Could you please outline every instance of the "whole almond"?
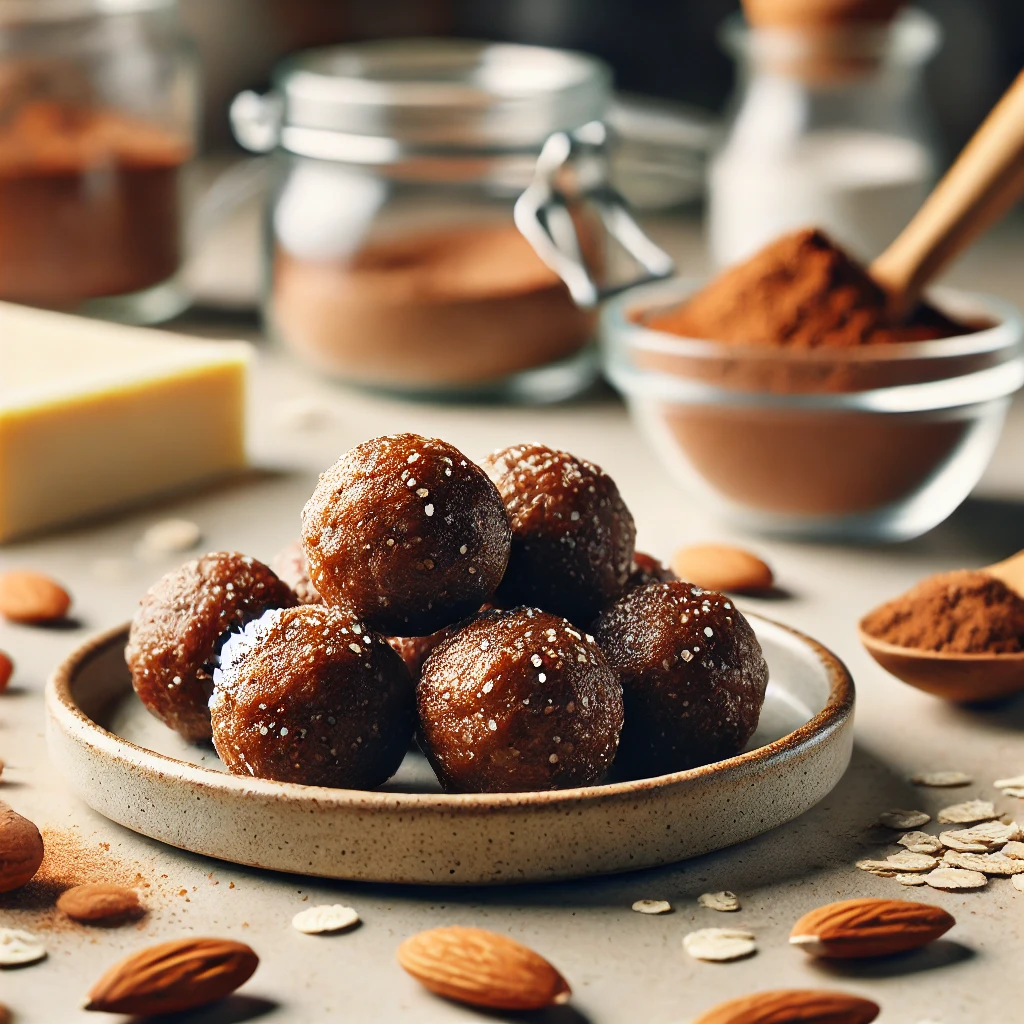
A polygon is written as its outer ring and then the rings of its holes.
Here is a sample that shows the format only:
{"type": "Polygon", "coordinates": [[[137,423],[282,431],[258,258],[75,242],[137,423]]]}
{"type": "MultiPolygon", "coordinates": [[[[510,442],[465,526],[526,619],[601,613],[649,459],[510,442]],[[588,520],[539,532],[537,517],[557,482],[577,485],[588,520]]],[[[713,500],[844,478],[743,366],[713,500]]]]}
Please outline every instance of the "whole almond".
{"type": "Polygon", "coordinates": [[[943,909],[931,905],[900,900],[864,898],[836,902],[816,909],[803,916],[792,929],[790,941],[812,955],[824,958],[847,959],[883,956],[919,948],[939,938],[955,924],[955,919],[943,909]]]}
{"type": "Polygon", "coordinates": [[[91,989],[88,995],[87,1010],[136,1015],[146,1015],[182,1012],[200,1007],[228,995],[250,978],[259,963],[256,953],[247,945],[225,939],[192,938],[156,944],[131,955],[108,970],[91,989]]]}
{"type": "Polygon", "coordinates": [[[0,1004],[0,1024],[10,1024],[13,1019],[11,1012],[6,1006],[0,1004]]]}
{"type": "Polygon", "coordinates": [[[9,808],[0,811],[0,892],[9,892],[26,884],[36,873],[43,859],[44,847],[38,828],[29,820],[9,808]]]}
{"type": "Polygon", "coordinates": [[[719,1004],[697,1019],[693,1024],[868,1024],[877,1018],[880,1008],[874,1002],[841,992],[818,990],[774,990],[752,994],[719,1004]]]}
{"type": "Polygon", "coordinates": [[[145,913],[135,890],[107,883],[86,883],[67,890],[57,899],[57,908],[71,919],[84,923],[113,924],[140,917],[145,913]]]}
{"type": "Polygon", "coordinates": [[[13,674],[14,666],[12,659],[4,652],[0,649],[0,693],[5,691],[13,674]]]}
{"type": "Polygon", "coordinates": [[[0,614],[11,621],[29,624],[43,623],[63,619],[71,605],[71,597],[60,585],[47,576],[29,571],[12,571],[0,575],[0,614]]]}
{"type": "Polygon", "coordinates": [[[402,968],[435,994],[470,1005],[507,1010],[532,1010],[567,1002],[572,991],[560,973],[545,959],[527,947],[505,936],[482,929],[452,926],[422,932],[404,941],[398,948],[397,959],[402,968]]]}
{"type": "Polygon", "coordinates": [[[671,566],[680,579],[708,590],[739,593],[756,593],[770,590],[773,584],[773,574],[769,566],[755,555],[745,550],[729,546],[708,544],[681,548],[673,556],[671,566]]]}

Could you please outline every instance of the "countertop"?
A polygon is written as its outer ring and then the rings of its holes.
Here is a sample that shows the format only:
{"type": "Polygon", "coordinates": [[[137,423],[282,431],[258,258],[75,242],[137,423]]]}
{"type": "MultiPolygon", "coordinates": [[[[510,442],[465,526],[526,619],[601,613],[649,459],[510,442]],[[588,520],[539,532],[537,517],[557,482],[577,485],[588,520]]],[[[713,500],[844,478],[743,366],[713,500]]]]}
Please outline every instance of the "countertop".
{"type": "MultiPolygon", "coordinates": [[[[0,568],[29,567],[53,574],[74,594],[74,623],[64,630],[0,625],[0,644],[18,663],[12,686],[0,699],[0,797],[59,839],[81,871],[117,879],[137,872],[151,884],[144,897],[151,911],[140,925],[116,929],[54,928],[37,909],[18,909],[11,897],[0,897],[0,923],[38,931],[51,953],[41,964],[0,973],[0,997],[21,1024],[111,1019],[77,1009],[88,986],[115,960],[147,943],[194,934],[234,938],[251,944],[262,958],[258,972],[234,998],[186,1019],[204,1022],[416,1021],[426,1023],[497,1019],[436,999],[399,970],[393,954],[400,940],[421,929],[446,924],[473,924],[508,933],[552,959],[576,991],[570,1005],[527,1018],[549,1024],[682,1024],[718,1001],[762,988],[827,987],[863,994],[883,1005],[883,1024],[987,1022],[1021,1020],[1024,896],[1003,879],[969,895],[911,889],[854,869],[856,859],[892,852],[870,827],[880,812],[895,807],[937,808],[972,797],[993,798],[992,780],[1024,772],[1024,698],[987,709],[952,707],[898,683],[874,664],[856,642],[855,623],[862,612],[934,571],[987,564],[1024,547],[1024,403],[1014,406],[994,462],[974,495],[942,526],[914,542],[888,548],[850,548],[777,542],[735,534],[691,504],[668,478],[614,396],[602,390],[566,407],[538,408],[415,405],[349,392],[315,380],[272,351],[262,349],[255,371],[251,445],[255,469],[245,478],[91,525],[0,549],[0,568]],[[706,540],[737,541],[762,553],[775,569],[783,596],[744,604],[813,635],[845,659],[858,685],[856,746],[846,778],[820,805],[790,824],[729,850],[658,870],[570,883],[484,889],[438,889],[332,882],[249,869],[183,853],[131,833],[90,811],[48,764],[43,731],[42,686],[57,663],[87,637],[129,619],[143,590],[184,556],[147,560],[135,552],[145,526],[174,515],[199,523],[205,549],[236,548],[266,560],[297,535],[299,512],[319,472],[351,445],[374,434],[403,430],[444,437],[474,457],[513,442],[534,438],[588,457],[612,474],[636,517],[639,546],[666,558],[680,544],[706,540]],[[947,938],[911,956],[844,967],[818,965],[787,945],[788,929],[801,914],[822,903],[857,895],[921,899],[946,907],[958,920],[947,938]],[[757,934],[758,954],[730,964],[701,963],[683,954],[683,934],[708,926],[743,926],[757,934]],[[322,902],[350,904],[364,923],[350,934],[302,936],[289,923],[297,910],[322,902]],[[913,772],[944,768],[970,772],[976,784],[957,790],[923,790],[907,782],[913,772]],[[726,916],[697,906],[698,894],[723,888],[739,894],[743,910],[726,916]],[[669,899],[675,912],[654,918],[630,911],[639,898],[669,899]]],[[[1024,237],[1018,230],[1001,233],[960,266],[954,279],[1024,304],[1018,266],[1024,237]]],[[[184,325],[198,334],[252,334],[244,322],[194,316],[184,325]]],[[[684,256],[699,249],[692,232],[665,228],[665,236],[684,256]]],[[[1022,802],[1008,799],[999,806],[1021,817],[1022,802]]]]}

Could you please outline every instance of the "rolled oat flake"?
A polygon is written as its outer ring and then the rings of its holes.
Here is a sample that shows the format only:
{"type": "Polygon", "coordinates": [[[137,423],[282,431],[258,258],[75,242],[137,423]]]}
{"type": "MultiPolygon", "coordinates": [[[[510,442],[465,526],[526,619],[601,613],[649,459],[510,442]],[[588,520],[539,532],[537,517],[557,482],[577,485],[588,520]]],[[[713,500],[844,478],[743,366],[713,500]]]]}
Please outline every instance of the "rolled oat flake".
{"type": "Polygon", "coordinates": [[[704,893],[698,897],[698,903],[706,908],[721,912],[732,912],[740,910],[740,902],[737,896],[729,890],[712,893],[704,893]]]}
{"type": "Polygon", "coordinates": [[[999,817],[994,804],[988,801],[972,800],[946,807],[938,812],[937,821],[943,824],[970,824],[988,821],[999,817]]]}
{"type": "Polygon", "coordinates": [[[693,958],[706,961],[723,962],[740,959],[753,954],[756,950],[755,935],[742,929],[720,928],[707,928],[688,933],[683,939],[683,949],[693,958]]]}
{"type": "Polygon", "coordinates": [[[359,921],[359,915],[353,908],[342,905],[317,905],[297,913],[292,920],[293,927],[304,934],[317,934],[335,932],[351,927],[359,921]]]}
{"type": "Polygon", "coordinates": [[[641,914],[654,915],[669,913],[672,909],[671,905],[668,901],[648,899],[642,899],[634,902],[631,909],[641,914]]]}
{"type": "Polygon", "coordinates": [[[911,831],[902,836],[896,843],[913,853],[924,854],[935,854],[942,851],[943,845],[940,838],[921,831],[911,831]]]}
{"type": "Polygon", "coordinates": [[[878,823],[884,827],[902,830],[917,828],[931,821],[930,815],[920,810],[892,809],[879,816],[878,823]]]}
{"type": "Polygon", "coordinates": [[[38,937],[26,931],[10,928],[0,928],[0,966],[6,967],[26,965],[40,960],[46,957],[47,951],[38,937]]]}
{"type": "Polygon", "coordinates": [[[961,891],[981,888],[988,884],[988,878],[982,872],[957,868],[941,867],[923,876],[926,884],[934,888],[949,891],[961,891]]]}
{"type": "Polygon", "coordinates": [[[971,776],[961,771],[948,770],[914,774],[911,778],[911,782],[918,786],[939,788],[956,787],[969,785],[974,781],[971,776]]]}

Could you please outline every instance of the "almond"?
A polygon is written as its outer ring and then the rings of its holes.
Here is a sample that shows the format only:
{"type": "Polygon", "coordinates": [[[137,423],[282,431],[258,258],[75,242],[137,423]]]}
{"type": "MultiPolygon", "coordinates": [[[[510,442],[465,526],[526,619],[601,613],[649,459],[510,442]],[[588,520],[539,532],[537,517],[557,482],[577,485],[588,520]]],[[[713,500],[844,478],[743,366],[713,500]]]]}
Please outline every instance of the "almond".
{"type": "Polygon", "coordinates": [[[28,624],[43,623],[58,620],[65,616],[71,604],[71,597],[60,585],[47,576],[29,571],[12,571],[0,575],[0,614],[11,621],[28,624]]]}
{"type": "Polygon", "coordinates": [[[67,890],[57,899],[57,908],[71,919],[84,923],[113,924],[140,917],[145,913],[135,890],[107,883],[86,883],[67,890]]]}
{"type": "Polygon", "coordinates": [[[775,990],[757,993],[721,1003],[697,1019],[693,1024],[868,1024],[878,1016],[880,1009],[874,1002],[841,992],[809,990],[775,990]]]}
{"type": "Polygon", "coordinates": [[[26,884],[36,873],[42,861],[44,852],[43,842],[38,829],[31,821],[7,807],[0,812],[0,892],[9,892],[26,884]]]}
{"type": "Polygon", "coordinates": [[[0,693],[5,691],[13,674],[14,666],[12,659],[4,652],[0,649],[0,693]]]}
{"type": "Polygon", "coordinates": [[[226,996],[243,984],[256,970],[259,958],[249,946],[229,940],[206,938],[191,938],[157,944],[131,955],[108,970],[91,989],[88,995],[87,1010],[136,1015],[166,1014],[191,1010],[226,996]]]}
{"type": "Polygon", "coordinates": [[[773,584],[773,574],[769,566],[755,555],[745,550],[728,546],[707,544],[681,548],[673,556],[671,566],[680,579],[709,590],[740,593],[755,593],[770,590],[773,584]]]}
{"type": "Polygon", "coordinates": [[[443,997],[472,1005],[507,1010],[532,1010],[567,1002],[571,995],[569,984],[550,963],[532,950],[505,936],[482,929],[452,926],[422,932],[404,941],[398,948],[397,959],[401,967],[432,992],[443,997]]]}
{"type": "Polygon", "coordinates": [[[940,937],[955,924],[954,918],[943,909],[931,905],[892,899],[863,898],[836,902],[811,911],[798,921],[791,932],[790,942],[816,957],[844,959],[884,956],[921,947],[940,937]]]}

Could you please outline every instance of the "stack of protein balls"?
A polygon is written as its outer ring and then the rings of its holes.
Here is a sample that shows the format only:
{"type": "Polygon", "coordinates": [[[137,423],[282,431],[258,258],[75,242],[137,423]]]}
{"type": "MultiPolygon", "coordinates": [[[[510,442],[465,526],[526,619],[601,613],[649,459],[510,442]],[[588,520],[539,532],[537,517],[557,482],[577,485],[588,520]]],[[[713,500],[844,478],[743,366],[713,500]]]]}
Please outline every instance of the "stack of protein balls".
{"type": "Polygon", "coordinates": [[[634,551],[634,521],[611,478],[590,462],[534,443],[497,451],[479,467],[447,442],[409,434],[375,438],[353,448],[325,473],[302,513],[302,540],[277,558],[277,572],[249,557],[227,551],[209,554],[164,577],[146,594],[133,623],[126,656],[138,695],[149,710],[191,742],[211,739],[232,773],[329,787],[370,788],[384,783],[398,768],[414,735],[448,791],[513,792],[593,785],[608,777],[633,778],[661,775],[728,757],[740,751],[756,729],[769,673],[752,628],[727,597],[675,580],[656,560],[634,551]]]}

